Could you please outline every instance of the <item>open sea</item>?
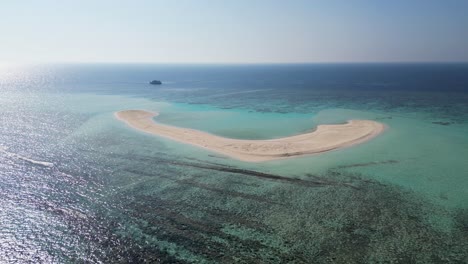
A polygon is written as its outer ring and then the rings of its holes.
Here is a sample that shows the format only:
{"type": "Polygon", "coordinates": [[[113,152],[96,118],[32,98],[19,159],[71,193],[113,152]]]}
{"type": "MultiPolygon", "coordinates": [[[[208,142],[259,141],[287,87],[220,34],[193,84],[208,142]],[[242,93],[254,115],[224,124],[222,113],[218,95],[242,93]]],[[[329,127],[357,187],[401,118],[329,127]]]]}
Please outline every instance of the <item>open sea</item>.
{"type": "Polygon", "coordinates": [[[468,263],[468,64],[353,64],[221,65],[81,64],[0,66],[0,263],[324,263],[468,263]],[[137,131],[114,119],[113,112],[127,109],[140,109],[160,112],[157,122],[196,129],[227,137],[246,139],[268,139],[303,133],[320,124],[338,124],[350,119],[370,119],[384,123],[388,128],[385,133],[366,143],[319,155],[259,163],[241,162],[201,149],[137,131]],[[156,86],[147,84],[154,79],[160,79],[164,85],[156,86]]]}

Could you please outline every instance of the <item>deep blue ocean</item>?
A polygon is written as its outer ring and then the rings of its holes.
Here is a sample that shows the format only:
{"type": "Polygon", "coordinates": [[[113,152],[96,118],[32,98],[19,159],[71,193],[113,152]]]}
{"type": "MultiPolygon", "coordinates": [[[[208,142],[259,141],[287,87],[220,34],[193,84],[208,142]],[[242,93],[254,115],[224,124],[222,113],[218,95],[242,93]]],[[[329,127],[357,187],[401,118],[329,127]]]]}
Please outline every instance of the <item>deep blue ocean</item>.
{"type": "Polygon", "coordinates": [[[211,65],[90,64],[58,64],[25,66],[0,66],[0,263],[352,263],[468,263],[468,64],[345,64],[211,65]],[[133,130],[114,118],[114,112],[126,109],[141,109],[160,112],[158,122],[183,127],[193,128],[228,137],[247,139],[266,139],[302,133],[322,124],[342,123],[350,119],[369,119],[384,123],[388,127],[384,134],[364,144],[319,155],[260,163],[248,163],[229,159],[221,155],[133,130]],[[148,84],[155,78],[164,83],[158,86],[148,84]]]}

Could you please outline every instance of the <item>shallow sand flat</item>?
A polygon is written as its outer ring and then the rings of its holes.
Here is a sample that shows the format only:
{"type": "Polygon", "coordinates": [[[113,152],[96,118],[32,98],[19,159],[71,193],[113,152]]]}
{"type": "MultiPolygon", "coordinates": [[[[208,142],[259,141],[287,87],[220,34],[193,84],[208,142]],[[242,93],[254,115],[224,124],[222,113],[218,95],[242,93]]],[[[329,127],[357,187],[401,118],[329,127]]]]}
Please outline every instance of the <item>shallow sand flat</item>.
{"type": "Polygon", "coordinates": [[[240,160],[250,162],[259,162],[304,155],[321,153],[345,147],[364,142],[371,139],[384,131],[385,127],[383,124],[369,120],[350,120],[347,124],[329,125],[319,125],[315,131],[293,136],[268,140],[246,140],[226,138],[197,130],[166,125],[156,123],[153,119],[158,113],[141,110],[125,110],[114,113],[116,117],[131,127],[141,131],[200,147],[240,160]]]}

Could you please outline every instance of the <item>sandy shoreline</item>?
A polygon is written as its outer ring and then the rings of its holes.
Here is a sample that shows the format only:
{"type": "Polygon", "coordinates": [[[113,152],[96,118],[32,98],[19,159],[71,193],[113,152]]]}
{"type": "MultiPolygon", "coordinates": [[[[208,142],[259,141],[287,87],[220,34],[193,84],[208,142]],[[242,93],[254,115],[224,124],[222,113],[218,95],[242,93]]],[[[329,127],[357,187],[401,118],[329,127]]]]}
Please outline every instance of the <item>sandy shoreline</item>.
{"type": "Polygon", "coordinates": [[[160,136],[184,143],[207,149],[230,157],[236,159],[249,162],[258,162],[311,154],[316,154],[354,145],[370,140],[384,131],[385,127],[383,124],[369,120],[350,120],[347,124],[331,125],[319,125],[315,131],[293,136],[268,140],[245,140],[226,138],[201,131],[193,129],[176,127],[157,123],[152,119],[159,114],[157,113],[141,110],[123,110],[115,113],[116,118],[124,122],[131,127],[144,132],[160,136]]]}

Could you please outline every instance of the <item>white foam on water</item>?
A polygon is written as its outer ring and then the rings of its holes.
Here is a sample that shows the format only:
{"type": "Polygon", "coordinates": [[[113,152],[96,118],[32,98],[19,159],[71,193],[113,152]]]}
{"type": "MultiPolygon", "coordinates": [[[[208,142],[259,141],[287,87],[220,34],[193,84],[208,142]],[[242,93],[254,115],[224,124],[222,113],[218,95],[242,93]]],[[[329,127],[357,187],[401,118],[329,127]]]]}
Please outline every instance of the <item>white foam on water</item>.
{"type": "Polygon", "coordinates": [[[15,153],[9,152],[6,150],[9,148],[1,146],[0,147],[0,152],[5,153],[7,156],[22,160],[33,164],[42,166],[47,167],[53,167],[54,165],[53,163],[44,161],[40,161],[32,159],[19,155],[15,153]]]}

